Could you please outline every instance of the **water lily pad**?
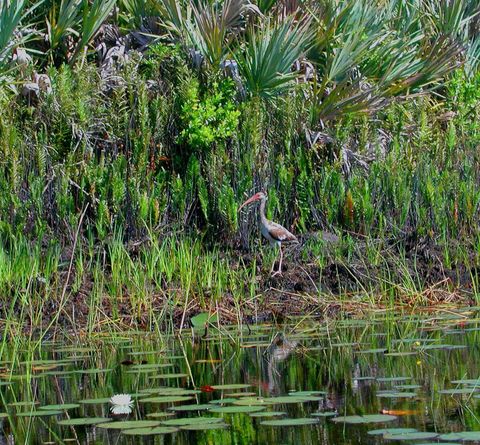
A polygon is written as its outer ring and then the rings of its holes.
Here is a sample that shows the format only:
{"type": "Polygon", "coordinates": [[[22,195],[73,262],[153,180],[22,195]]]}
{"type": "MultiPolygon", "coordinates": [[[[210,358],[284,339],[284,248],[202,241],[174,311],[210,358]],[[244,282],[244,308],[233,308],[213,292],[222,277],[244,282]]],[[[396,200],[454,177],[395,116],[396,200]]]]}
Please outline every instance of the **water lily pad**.
{"type": "Polygon", "coordinates": [[[450,395],[473,394],[478,390],[476,388],[470,387],[464,388],[466,387],[461,387],[463,388],[459,388],[440,390],[438,392],[439,394],[450,395]]]}
{"type": "Polygon", "coordinates": [[[113,371],[113,369],[111,368],[105,369],[97,368],[94,368],[90,369],[84,369],[76,370],[75,373],[80,374],[94,374],[107,373],[113,371]]]}
{"type": "Polygon", "coordinates": [[[413,428],[387,428],[385,429],[377,429],[369,431],[368,432],[369,435],[375,435],[394,434],[401,434],[417,432],[417,429],[413,428]]]}
{"type": "Polygon", "coordinates": [[[286,412],[274,411],[264,411],[260,412],[252,413],[251,412],[250,417],[257,417],[255,418],[264,417],[276,417],[283,416],[287,414],[286,412]]]}
{"type": "Polygon", "coordinates": [[[216,314],[205,313],[201,313],[191,318],[191,322],[192,326],[196,329],[204,329],[208,324],[213,323],[218,323],[218,315],[216,314]]]}
{"type": "Polygon", "coordinates": [[[191,400],[194,398],[190,396],[159,396],[157,397],[152,397],[141,399],[140,398],[139,403],[173,403],[186,401],[191,400]]]}
{"type": "Polygon", "coordinates": [[[460,441],[458,440],[465,441],[480,441],[480,431],[465,431],[461,432],[455,432],[451,433],[443,434],[438,437],[441,441],[447,440],[460,441]]]}
{"type": "Polygon", "coordinates": [[[289,396],[269,397],[264,399],[265,403],[272,404],[272,405],[277,404],[303,403],[311,402],[315,401],[319,401],[323,399],[323,397],[313,396],[304,396],[302,397],[290,395],[289,396]]]}
{"type": "Polygon", "coordinates": [[[46,376],[65,377],[70,377],[74,375],[79,374],[74,370],[55,370],[51,371],[44,372],[39,376],[46,376]]]}
{"type": "Polygon", "coordinates": [[[256,397],[258,393],[254,392],[237,392],[235,393],[231,393],[225,394],[226,397],[233,398],[239,398],[256,397]]]}
{"type": "Polygon", "coordinates": [[[160,421],[148,420],[133,420],[129,421],[118,421],[105,423],[98,426],[98,428],[111,429],[119,429],[142,428],[152,428],[160,425],[160,421]]]}
{"type": "Polygon", "coordinates": [[[163,425],[172,426],[181,426],[199,424],[216,423],[223,422],[223,418],[219,417],[191,417],[187,418],[180,418],[168,420],[162,422],[163,425]]]}
{"type": "Polygon", "coordinates": [[[189,389],[177,388],[168,388],[158,389],[152,390],[143,390],[139,393],[148,395],[157,394],[160,396],[188,396],[195,395],[201,393],[201,391],[189,389]]]}
{"type": "Polygon", "coordinates": [[[398,382],[411,380],[411,377],[399,376],[397,377],[391,377],[377,378],[377,382],[383,383],[394,382],[398,382]]]}
{"type": "Polygon", "coordinates": [[[269,404],[263,398],[259,397],[245,397],[247,398],[236,399],[232,402],[234,405],[245,406],[259,406],[269,404]]]}
{"type": "Polygon", "coordinates": [[[172,412],[169,412],[164,411],[160,412],[157,412],[146,414],[146,417],[151,418],[161,418],[170,417],[176,415],[172,412]]]}
{"type": "Polygon", "coordinates": [[[129,373],[143,371],[154,371],[161,368],[170,367],[174,366],[174,364],[170,363],[149,363],[145,364],[142,364],[132,365],[127,372],[126,370],[125,373],[129,373]]]}
{"type": "Polygon", "coordinates": [[[310,425],[318,423],[318,419],[306,418],[298,418],[294,419],[288,419],[268,420],[260,422],[261,425],[270,426],[297,426],[310,425]]]}
{"type": "Polygon", "coordinates": [[[127,435],[136,435],[141,436],[152,435],[156,435],[169,434],[177,432],[179,428],[164,426],[158,426],[160,427],[148,428],[137,428],[124,430],[120,433],[127,435]]]}
{"type": "Polygon", "coordinates": [[[251,348],[267,348],[272,345],[271,344],[270,342],[254,342],[250,343],[245,343],[241,344],[241,348],[246,348],[244,349],[251,348]]]}
{"type": "Polygon", "coordinates": [[[419,352],[411,351],[403,351],[401,352],[391,352],[385,353],[385,356],[394,357],[401,357],[406,356],[417,355],[418,353],[419,352]]]}
{"type": "Polygon", "coordinates": [[[346,416],[342,416],[331,419],[334,422],[338,423],[359,424],[380,423],[392,421],[396,419],[397,417],[393,415],[379,414],[375,414],[371,415],[364,415],[362,416],[358,415],[346,416]]]}
{"type": "Polygon", "coordinates": [[[100,424],[113,421],[112,420],[111,418],[97,417],[88,418],[90,417],[85,417],[83,418],[74,418],[62,420],[58,422],[59,425],[66,426],[84,426],[100,424]]]}
{"type": "Polygon", "coordinates": [[[242,389],[251,387],[251,385],[247,384],[225,384],[223,385],[214,385],[211,387],[215,390],[231,390],[242,389]]]}
{"type": "Polygon", "coordinates": [[[338,415],[338,412],[334,411],[323,411],[321,412],[315,412],[311,414],[312,416],[317,417],[332,417],[338,415]]]}
{"type": "Polygon", "coordinates": [[[385,398],[412,398],[417,396],[417,394],[413,392],[399,391],[380,391],[376,393],[377,398],[378,397],[385,398]]]}
{"type": "Polygon", "coordinates": [[[371,349],[355,351],[355,353],[360,354],[371,354],[369,353],[375,354],[380,353],[384,353],[388,350],[385,348],[373,348],[375,349],[371,349]]]}
{"type": "Polygon", "coordinates": [[[450,383],[455,384],[461,384],[473,386],[480,386],[480,379],[463,379],[459,380],[454,380],[450,383]]]}
{"type": "Polygon", "coordinates": [[[398,390],[407,390],[420,389],[421,387],[421,385],[414,384],[408,385],[410,384],[406,384],[404,385],[395,385],[394,388],[398,390]]]}
{"type": "Polygon", "coordinates": [[[438,437],[438,434],[433,432],[406,432],[408,433],[394,434],[386,434],[382,437],[386,440],[393,440],[402,441],[411,440],[428,439],[432,439],[438,437]]]}
{"type": "Polygon", "coordinates": [[[55,404],[49,405],[45,405],[38,408],[41,410],[67,410],[74,409],[80,407],[80,404],[72,403],[70,404],[59,404],[53,405],[55,404]]]}
{"type": "Polygon", "coordinates": [[[34,411],[17,413],[16,416],[19,417],[34,417],[51,416],[63,414],[63,411],[55,410],[37,410],[39,411],[34,411]]]}
{"type": "Polygon", "coordinates": [[[244,413],[251,413],[261,411],[265,409],[265,407],[263,406],[225,406],[223,407],[216,407],[211,409],[210,412],[213,413],[223,413],[227,414],[244,413]]]}
{"type": "Polygon", "coordinates": [[[214,406],[210,404],[193,404],[189,405],[183,405],[171,407],[170,406],[169,410],[180,412],[197,411],[204,410],[208,410],[210,409],[214,406]]]}
{"type": "Polygon", "coordinates": [[[319,391],[313,390],[311,391],[293,391],[289,392],[289,396],[299,397],[310,396],[318,396],[325,395],[328,393],[325,391],[319,391]]]}
{"type": "Polygon", "coordinates": [[[183,378],[188,377],[188,374],[184,373],[171,373],[167,374],[162,374],[148,377],[151,379],[166,379],[183,378]]]}
{"type": "Polygon", "coordinates": [[[417,348],[423,351],[430,350],[447,350],[458,349],[462,349],[466,348],[466,345],[462,345],[442,344],[431,344],[427,345],[421,345],[417,348]]]}
{"type": "Polygon", "coordinates": [[[79,401],[78,403],[83,404],[105,404],[110,402],[110,398],[109,397],[106,397],[102,398],[98,398],[84,399],[79,401]]]}
{"type": "Polygon", "coordinates": [[[17,402],[13,402],[8,404],[8,406],[13,407],[19,408],[26,407],[31,407],[39,404],[39,402],[37,401],[19,401],[17,402]]]}
{"type": "Polygon", "coordinates": [[[180,426],[181,430],[202,431],[208,430],[223,429],[228,427],[227,423],[223,423],[217,422],[219,423],[213,423],[195,424],[191,424],[180,426]]]}
{"type": "Polygon", "coordinates": [[[208,402],[209,404],[220,405],[232,403],[236,402],[239,399],[231,398],[224,398],[222,399],[215,399],[208,402]]]}

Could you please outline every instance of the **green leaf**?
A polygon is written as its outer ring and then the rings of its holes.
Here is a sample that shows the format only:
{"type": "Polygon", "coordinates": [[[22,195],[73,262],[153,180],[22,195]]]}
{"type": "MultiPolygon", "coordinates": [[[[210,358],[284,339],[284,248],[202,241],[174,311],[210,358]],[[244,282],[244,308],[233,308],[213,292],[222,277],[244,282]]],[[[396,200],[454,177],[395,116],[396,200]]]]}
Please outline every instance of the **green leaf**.
{"type": "Polygon", "coordinates": [[[357,415],[347,416],[341,416],[331,419],[333,422],[337,423],[360,424],[378,423],[389,422],[394,420],[398,417],[391,415],[374,414],[376,415],[365,415],[361,416],[357,415]]]}
{"type": "Polygon", "coordinates": [[[215,323],[218,323],[218,316],[215,312],[215,314],[207,313],[200,313],[191,318],[191,322],[193,327],[196,329],[204,329],[207,325],[215,323]]]}
{"type": "Polygon", "coordinates": [[[287,419],[271,420],[263,421],[262,420],[261,425],[270,426],[295,426],[312,425],[318,423],[318,419],[306,418],[297,418],[295,419],[287,419]]]}
{"type": "Polygon", "coordinates": [[[197,425],[201,424],[214,423],[223,422],[223,419],[220,417],[190,417],[186,418],[182,418],[167,420],[162,422],[163,425],[174,426],[197,425]]]}
{"type": "Polygon", "coordinates": [[[160,421],[146,420],[133,420],[129,421],[117,421],[100,424],[99,423],[98,428],[111,429],[122,429],[145,428],[151,428],[160,425],[160,421]]]}
{"type": "Polygon", "coordinates": [[[120,433],[127,435],[136,435],[140,436],[151,435],[155,435],[170,434],[178,431],[178,428],[165,426],[159,426],[161,427],[147,428],[136,428],[124,430],[120,433]]]}
{"type": "Polygon", "coordinates": [[[86,417],[82,418],[74,418],[62,420],[58,422],[59,425],[66,426],[86,426],[99,424],[109,422],[113,421],[112,420],[111,418],[95,417],[92,418],[86,417]]]}

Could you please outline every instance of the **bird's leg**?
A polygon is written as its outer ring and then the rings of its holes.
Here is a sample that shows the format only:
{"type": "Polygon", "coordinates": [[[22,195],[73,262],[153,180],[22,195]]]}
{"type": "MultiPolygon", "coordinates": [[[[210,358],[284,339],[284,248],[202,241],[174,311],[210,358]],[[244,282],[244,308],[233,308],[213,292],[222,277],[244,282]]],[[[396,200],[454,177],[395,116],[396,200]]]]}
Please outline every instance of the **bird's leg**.
{"type": "Polygon", "coordinates": [[[273,273],[276,259],[275,258],[272,262],[272,265],[270,271],[270,275],[274,276],[274,274],[273,273]]]}
{"type": "Polygon", "coordinates": [[[274,276],[274,274],[273,273],[276,260],[276,258],[274,258],[272,262],[271,268],[270,271],[270,275],[274,276]]]}
{"type": "Polygon", "coordinates": [[[280,244],[280,258],[278,270],[279,274],[283,273],[282,272],[282,268],[283,254],[282,247],[280,244]]]}
{"type": "MultiPolygon", "coordinates": [[[[279,247],[280,251],[280,255],[279,264],[278,270],[274,272],[272,276],[281,275],[282,271],[282,266],[283,254],[281,245],[281,243],[279,247]]],[[[272,269],[273,271],[273,267],[272,265],[272,269]]]]}

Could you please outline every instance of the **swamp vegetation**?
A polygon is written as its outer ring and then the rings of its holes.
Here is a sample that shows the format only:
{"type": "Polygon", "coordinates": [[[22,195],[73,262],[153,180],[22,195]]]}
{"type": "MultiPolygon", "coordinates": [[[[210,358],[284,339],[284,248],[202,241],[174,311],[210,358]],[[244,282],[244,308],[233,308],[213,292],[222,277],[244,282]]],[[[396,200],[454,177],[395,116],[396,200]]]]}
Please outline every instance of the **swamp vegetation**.
{"type": "Polygon", "coordinates": [[[107,322],[147,328],[187,325],[189,317],[199,312],[217,311],[224,322],[281,318],[287,313],[334,312],[341,308],[477,301],[480,246],[478,173],[480,74],[479,10],[476,1],[323,0],[319,1],[250,1],[94,0],[9,0],[0,6],[0,305],[5,333],[56,331],[56,327],[94,332],[107,322]],[[237,212],[239,203],[259,189],[268,191],[267,214],[300,237],[300,245],[287,249],[283,275],[271,279],[268,273],[276,252],[262,247],[254,212],[237,212]]]}

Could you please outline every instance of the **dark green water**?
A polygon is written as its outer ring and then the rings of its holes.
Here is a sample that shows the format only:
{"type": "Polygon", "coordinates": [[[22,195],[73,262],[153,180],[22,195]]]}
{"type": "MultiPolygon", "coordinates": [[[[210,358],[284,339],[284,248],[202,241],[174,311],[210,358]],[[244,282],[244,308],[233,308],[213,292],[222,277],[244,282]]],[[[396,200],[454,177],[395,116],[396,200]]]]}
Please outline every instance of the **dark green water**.
{"type": "Polygon", "coordinates": [[[422,316],[378,315],[366,319],[323,322],[308,320],[293,320],[283,327],[263,326],[236,328],[210,329],[206,339],[184,330],[181,337],[140,333],[108,335],[82,342],[45,342],[36,350],[29,344],[5,344],[1,354],[0,395],[0,412],[8,416],[0,420],[0,444],[80,443],[85,444],[328,444],[401,444],[460,443],[461,436],[439,436],[451,432],[469,432],[480,430],[480,381],[451,383],[455,380],[480,378],[479,326],[475,311],[450,311],[422,316]],[[216,429],[201,431],[179,430],[165,434],[142,436],[124,434],[136,424],[124,429],[106,429],[102,427],[61,425],[70,418],[110,418],[110,423],[128,420],[168,421],[200,416],[209,418],[198,423],[205,426],[212,418],[219,419],[216,429]],[[113,417],[108,399],[122,392],[133,396],[132,413],[113,417]],[[370,431],[385,428],[408,428],[431,433],[431,437],[402,436],[370,435],[370,431]],[[79,403],[76,407],[46,416],[29,417],[28,412],[42,412],[41,406],[79,403]],[[316,423],[300,426],[270,426],[261,422],[282,419],[306,419],[316,423]],[[211,412],[220,407],[232,408],[258,411],[254,414],[211,412]],[[199,411],[175,411],[171,408],[194,404],[203,405],[199,411]],[[249,385],[241,388],[214,389],[210,387],[230,384],[249,385]],[[375,415],[369,418],[341,418],[352,415],[375,415]],[[286,413],[277,417],[266,417],[270,411],[286,413]],[[168,417],[151,417],[157,412],[167,412],[168,417]],[[149,401],[144,399],[165,396],[173,398],[149,401]],[[316,393],[295,395],[293,391],[312,391],[316,393]],[[106,398],[87,404],[84,399],[106,398]],[[253,393],[244,400],[239,392],[253,393]],[[27,401],[36,403],[35,408],[23,404],[27,401]],[[361,423],[370,418],[372,423],[361,423]]]}

